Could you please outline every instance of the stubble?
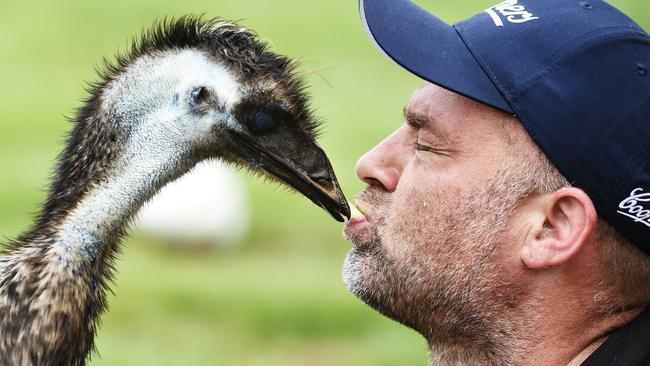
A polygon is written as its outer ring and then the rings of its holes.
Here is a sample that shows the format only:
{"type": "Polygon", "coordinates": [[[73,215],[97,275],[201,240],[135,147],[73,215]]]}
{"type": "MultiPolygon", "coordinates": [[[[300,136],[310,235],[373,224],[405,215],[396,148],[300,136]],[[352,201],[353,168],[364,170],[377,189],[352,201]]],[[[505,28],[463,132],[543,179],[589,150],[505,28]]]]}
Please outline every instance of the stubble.
{"type": "Polygon", "coordinates": [[[518,307],[525,297],[526,290],[502,266],[505,245],[513,245],[507,234],[508,224],[513,212],[522,198],[529,194],[526,184],[512,184],[514,172],[510,170],[496,173],[484,186],[472,192],[426,192],[417,187],[402,195],[371,187],[359,197],[372,208],[373,215],[370,230],[348,238],[357,244],[347,256],[344,267],[344,281],[351,292],[381,313],[414,329],[426,337],[431,347],[434,364],[477,364],[510,365],[507,350],[512,351],[512,339],[520,337],[517,333],[521,327],[518,307]]]}

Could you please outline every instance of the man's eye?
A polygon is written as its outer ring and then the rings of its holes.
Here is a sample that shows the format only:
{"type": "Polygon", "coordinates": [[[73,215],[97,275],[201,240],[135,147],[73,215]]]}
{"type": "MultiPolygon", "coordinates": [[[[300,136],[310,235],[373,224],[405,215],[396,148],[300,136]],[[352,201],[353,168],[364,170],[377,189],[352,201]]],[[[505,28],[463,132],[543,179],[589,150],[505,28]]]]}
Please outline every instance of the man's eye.
{"type": "Polygon", "coordinates": [[[414,145],[414,149],[417,151],[421,151],[435,154],[441,156],[447,157],[451,157],[452,155],[452,151],[448,149],[442,148],[436,148],[434,147],[421,144],[419,142],[415,142],[414,145]]]}
{"type": "Polygon", "coordinates": [[[417,142],[415,142],[414,145],[414,149],[420,151],[434,152],[434,150],[432,148],[425,145],[423,145],[417,142]]]}

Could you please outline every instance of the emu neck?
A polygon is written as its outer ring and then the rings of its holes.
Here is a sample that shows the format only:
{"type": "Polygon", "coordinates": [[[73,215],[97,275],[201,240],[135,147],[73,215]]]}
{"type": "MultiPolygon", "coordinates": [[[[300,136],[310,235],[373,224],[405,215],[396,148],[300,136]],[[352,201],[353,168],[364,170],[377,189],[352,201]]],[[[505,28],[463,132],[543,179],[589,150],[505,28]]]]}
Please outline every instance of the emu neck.
{"type": "Polygon", "coordinates": [[[58,224],[55,233],[56,240],[51,247],[62,257],[78,261],[94,263],[97,258],[105,254],[107,248],[112,248],[120,239],[129,222],[142,206],[149,199],[165,184],[178,176],[169,166],[169,161],[177,160],[167,156],[157,156],[157,159],[132,160],[115,175],[98,184],[93,184],[76,206],[58,224]]]}
{"type": "Polygon", "coordinates": [[[107,309],[106,290],[111,277],[115,248],[126,224],[144,202],[148,199],[166,182],[176,177],[172,156],[159,154],[154,156],[167,159],[151,159],[145,150],[142,155],[149,159],[138,159],[129,154],[115,165],[124,168],[110,170],[114,172],[101,179],[85,180],[83,175],[65,177],[71,189],[53,191],[50,200],[60,197],[69,198],[64,194],[82,189],[85,193],[67,210],[64,202],[57,208],[52,205],[54,212],[66,212],[31,232],[9,254],[0,257],[0,319],[0,365],[84,365],[93,346],[98,317],[107,309]]]}
{"type": "Polygon", "coordinates": [[[142,182],[127,176],[96,187],[89,193],[65,219],[56,234],[57,239],[53,246],[64,254],[76,257],[80,256],[85,259],[92,261],[109,245],[118,240],[125,224],[149,196],[142,182]]]}

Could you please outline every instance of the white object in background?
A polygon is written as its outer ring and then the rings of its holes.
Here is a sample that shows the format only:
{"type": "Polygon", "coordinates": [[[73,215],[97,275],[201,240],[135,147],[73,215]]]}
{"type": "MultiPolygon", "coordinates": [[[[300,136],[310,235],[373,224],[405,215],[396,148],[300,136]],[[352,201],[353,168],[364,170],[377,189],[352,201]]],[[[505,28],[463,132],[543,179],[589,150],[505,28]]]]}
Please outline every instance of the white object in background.
{"type": "Polygon", "coordinates": [[[141,209],[135,220],[135,230],[153,236],[159,237],[181,243],[210,243],[216,245],[231,245],[240,242],[248,229],[249,221],[248,196],[244,183],[234,170],[217,161],[206,161],[200,163],[187,174],[165,186],[154,198],[141,209]]]}

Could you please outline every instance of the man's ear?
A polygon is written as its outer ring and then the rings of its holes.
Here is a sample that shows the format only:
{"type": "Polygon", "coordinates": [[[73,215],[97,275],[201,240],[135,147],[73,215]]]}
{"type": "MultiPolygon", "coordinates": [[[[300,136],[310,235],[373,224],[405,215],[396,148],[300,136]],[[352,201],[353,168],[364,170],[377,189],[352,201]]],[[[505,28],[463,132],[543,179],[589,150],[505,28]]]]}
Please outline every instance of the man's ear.
{"type": "Polygon", "coordinates": [[[597,214],[591,199],[580,189],[572,187],[564,187],[551,194],[540,197],[533,206],[535,213],[529,216],[532,226],[525,239],[521,252],[521,258],[527,267],[533,269],[542,269],[560,266],[572,259],[588,241],[593,234],[596,226],[597,214]]]}

